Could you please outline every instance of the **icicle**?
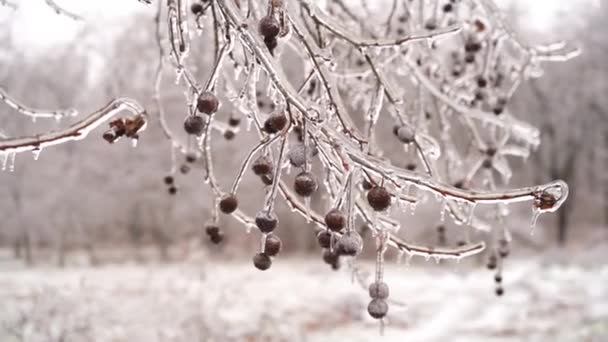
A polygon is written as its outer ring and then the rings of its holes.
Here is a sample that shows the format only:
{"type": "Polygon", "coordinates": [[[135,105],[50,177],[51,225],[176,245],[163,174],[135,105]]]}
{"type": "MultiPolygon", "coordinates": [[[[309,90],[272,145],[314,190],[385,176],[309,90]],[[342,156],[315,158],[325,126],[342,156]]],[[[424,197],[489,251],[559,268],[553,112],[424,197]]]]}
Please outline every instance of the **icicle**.
{"type": "Polygon", "coordinates": [[[307,224],[311,222],[311,218],[310,201],[310,197],[306,197],[304,200],[305,204],[305,210],[306,220],[307,224]]]}
{"type": "Polygon", "coordinates": [[[417,202],[411,202],[410,205],[410,214],[413,215],[414,215],[416,210],[417,204],[417,202]]]}
{"type": "MultiPolygon", "coordinates": [[[[253,227],[254,226],[250,224],[246,226],[246,233],[249,234],[251,233],[253,227]]],[[[206,184],[209,181],[205,181],[206,184]]]]}
{"type": "Polygon", "coordinates": [[[441,259],[439,255],[434,255],[434,259],[436,264],[440,264],[439,263],[441,259]]]}
{"type": "Polygon", "coordinates": [[[138,143],[138,138],[133,138],[131,142],[132,143],[132,147],[135,148],[137,147],[138,143]]]}
{"type": "Polygon", "coordinates": [[[399,265],[403,264],[403,261],[405,252],[404,252],[400,250],[397,255],[397,264],[399,265]]]}
{"type": "Polygon", "coordinates": [[[531,236],[534,235],[534,231],[539,217],[542,212],[541,210],[535,207],[533,209],[532,219],[531,217],[530,234],[531,236]]]}
{"type": "Polygon", "coordinates": [[[440,214],[440,218],[441,222],[444,222],[445,220],[445,214],[447,207],[447,199],[445,198],[444,197],[441,205],[440,214]]]}
{"type": "Polygon", "coordinates": [[[10,172],[14,172],[15,166],[16,153],[14,152],[9,155],[10,160],[9,163],[9,170],[10,172]]]}
{"type": "Polygon", "coordinates": [[[39,148],[35,148],[37,149],[32,150],[33,157],[36,162],[39,158],[41,151],[41,149],[39,148]]]}
{"type": "Polygon", "coordinates": [[[265,244],[267,239],[267,235],[265,232],[263,235],[262,233],[260,244],[260,253],[264,253],[265,249],[265,244]]]}
{"type": "Polygon", "coordinates": [[[2,171],[5,171],[7,166],[8,159],[8,155],[7,153],[3,153],[1,154],[2,162],[2,171]]]}
{"type": "Polygon", "coordinates": [[[409,268],[411,266],[411,262],[413,255],[409,253],[406,253],[405,262],[405,266],[409,268]]]}
{"type": "Polygon", "coordinates": [[[469,207],[469,209],[470,207],[467,221],[467,225],[471,225],[473,222],[474,216],[474,212],[476,205],[476,203],[474,202],[472,202],[469,207]]]}

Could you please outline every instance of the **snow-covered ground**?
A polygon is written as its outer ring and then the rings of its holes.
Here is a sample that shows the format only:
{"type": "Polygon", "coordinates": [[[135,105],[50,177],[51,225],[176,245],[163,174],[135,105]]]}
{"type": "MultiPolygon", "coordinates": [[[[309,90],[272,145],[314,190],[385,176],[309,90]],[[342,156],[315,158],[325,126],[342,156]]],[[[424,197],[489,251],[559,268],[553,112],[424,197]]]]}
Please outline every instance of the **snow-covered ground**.
{"type": "MultiPolygon", "coordinates": [[[[546,252],[536,257],[509,261],[504,275],[506,292],[500,299],[494,295],[492,274],[468,262],[454,263],[414,262],[411,266],[392,264],[387,266],[386,280],[391,288],[391,305],[383,337],[379,336],[379,323],[366,316],[367,294],[345,268],[333,273],[319,259],[278,258],[268,272],[258,272],[243,258],[242,263],[213,261],[174,265],[120,265],[95,268],[39,268],[27,269],[0,264],[0,341],[330,341],[608,341],[608,265],[605,258],[607,247],[573,259],[553,257],[564,254],[558,251],[546,252]]],[[[359,268],[371,271],[373,265],[364,263],[359,268]]]]}

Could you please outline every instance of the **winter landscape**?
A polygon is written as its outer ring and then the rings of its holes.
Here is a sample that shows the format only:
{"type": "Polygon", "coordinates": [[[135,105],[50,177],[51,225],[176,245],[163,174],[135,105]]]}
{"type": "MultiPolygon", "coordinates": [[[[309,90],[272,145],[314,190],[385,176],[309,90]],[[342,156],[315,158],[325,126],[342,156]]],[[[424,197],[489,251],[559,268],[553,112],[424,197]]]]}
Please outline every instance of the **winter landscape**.
{"type": "Polygon", "coordinates": [[[607,0],[321,0],[111,0],[94,2],[71,0],[0,0],[0,341],[608,341],[608,329],[608,89],[607,0]]]}

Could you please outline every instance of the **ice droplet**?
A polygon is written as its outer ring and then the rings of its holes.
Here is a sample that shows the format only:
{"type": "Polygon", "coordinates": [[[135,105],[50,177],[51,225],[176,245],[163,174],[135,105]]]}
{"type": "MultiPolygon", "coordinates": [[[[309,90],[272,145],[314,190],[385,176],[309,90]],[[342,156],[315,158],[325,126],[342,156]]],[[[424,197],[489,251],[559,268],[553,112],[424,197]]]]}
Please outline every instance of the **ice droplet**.
{"type": "Polygon", "coordinates": [[[305,209],[306,221],[308,225],[311,221],[311,217],[310,202],[310,197],[306,197],[304,201],[305,203],[305,209]]]}
{"type": "Polygon", "coordinates": [[[10,172],[14,172],[15,166],[16,152],[15,154],[14,152],[9,155],[10,162],[9,160],[9,170],[10,172]]]}
{"type": "Polygon", "coordinates": [[[135,148],[137,147],[138,143],[138,138],[133,138],[131,142],[132,142],[132,147],[135,148]]]}
{"type": "Polygon", "coordinates": [[[6,153],[2,153],[1,155],[2,161],[2,171],[5,171],[7,166],[8,159],[8,155],[6,153]]]}
{"type": "Polygon", "coordinates": [[[440,218],[441,222],[444,222],[445,220],[445,215],[447,204],[447,200],[444,198],[441,205],[440,214],[440,218]]]}
{"type": "Polygon", "coordinates": [[[267,234],[265,233],[263,234],[262,234],[260,242],[260,253],[263,253],[265,250],[265,245],[267,237],[267,234]]]}

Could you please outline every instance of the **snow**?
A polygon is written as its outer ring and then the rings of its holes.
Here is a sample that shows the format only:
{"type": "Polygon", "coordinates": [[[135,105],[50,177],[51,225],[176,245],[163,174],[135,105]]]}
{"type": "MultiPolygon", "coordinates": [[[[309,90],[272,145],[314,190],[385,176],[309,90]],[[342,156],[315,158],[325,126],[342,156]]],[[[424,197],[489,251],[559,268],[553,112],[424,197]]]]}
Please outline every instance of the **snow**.
{"type": "MultiPolygon", "coordinates": [[[[288,257],[278,257],[269,271],[261,272],[254,269],[247,260],[231,262],[208,259],[203,262],[163,265],[143,265],[127,264],[88,268],[59,269],[42,267],[27,269],[0,264],[0,341],[59,341],[62,334],[69,341],[474,341],[606,341],[608,333],[608,267],[601,257],[607,248],[597,248],[591,251],[597,258],[587,256],[564,261],[553,258],[555,250],[530,259],[508,260],[504,273],[505,295],[499,298],[494,295],[493,274],[467,262],[434,264],[417,257],[410,267],[393,263],[387,265],[385,278],[391,289],[389,315],[382,338],[379,323],[366,315],[367,293],[357,282],[351,282],[351,275],[344,266],[340,272],[331,271],[320,260],[288,257]]],[[[372,265],[362,262],[360,267],[370,280],[372,265]]]]}

